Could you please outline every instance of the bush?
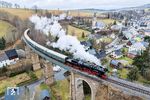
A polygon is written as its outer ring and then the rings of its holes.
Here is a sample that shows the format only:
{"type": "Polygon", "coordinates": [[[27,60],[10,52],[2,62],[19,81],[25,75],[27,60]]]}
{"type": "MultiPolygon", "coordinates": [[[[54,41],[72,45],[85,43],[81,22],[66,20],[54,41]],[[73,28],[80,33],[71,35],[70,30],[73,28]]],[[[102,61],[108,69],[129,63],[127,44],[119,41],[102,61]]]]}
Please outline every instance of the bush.
{"type": "Polygon", "coordinates": [[[146,80],[150,80],[150,69],[148,68],[146,69],[145,70],[143,74],[143,76],[146,80]]]}
{"type": "Polygon", "coordinates": [[[38,79],[37,76],[32,72],[34,71],[28,71],[27,73],[31,79],[38,79]]]}
{"type": "Polygon", "coordinates": [[[7,76],[12,77],[22,73],[27,72],[24,70],[16,72],[14,72],[11,73],[7,76]]]}
{"type": "Polygon", "coordinates": [[[133,67],[129,72],[127,76],[128,79],[132,81],[137,80],[138,80],[139,75],[138,68],[137,67],[133,67]]]}
{"type": "Polygon", "coordinates": [[[2,37],[0,40],[0,50],[4,50],[5,48],[6,42],[4,38],[2,37]]]}
{"type": "Polygon", "coordinates": [[[0,69],[0,74],[2,74],[6,72],[7,72],[7,67],[5,66],[1,68],[0,69]]]}
{"type": "Polygon", "coordinates": [[[28,84],[30,84],[36,81],[38,79],[31,79],[26,81],[16,84],[18,85],[16,86],[22,86],[28,84]]]}

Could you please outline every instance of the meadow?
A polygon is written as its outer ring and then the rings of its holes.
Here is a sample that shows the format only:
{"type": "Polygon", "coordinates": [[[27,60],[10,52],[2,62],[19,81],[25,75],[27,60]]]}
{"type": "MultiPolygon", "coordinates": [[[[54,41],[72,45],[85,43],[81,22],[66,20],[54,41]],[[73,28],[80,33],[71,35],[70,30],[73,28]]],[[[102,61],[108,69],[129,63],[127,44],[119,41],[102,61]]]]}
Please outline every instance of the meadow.
{"type": "Polygon", "coordinates": [[[113,19],[98,19],[98,21],[100,21],[106,24],[113,24],[115,20],[113,19]]]}
{"type": "Polygon", "coordinates": [[[83,40],[87,38],[85,37],[91,33],[90,32],[85,30],[74,27],[70,25],[68,25],[68,32],[66,32],[70,35],[73,35],[77,37],[79,40],[83,40]],[[83,34],[84,32],[85,38],[82,38],[82,32],[83,34]]]}
{"type": "Polygon", "coordinates": [[[34,11],[32,10],[19,9],[7,8],[1,8],[0,11],[4,11],[16,16],[17,16],[23,20],[27,19],[28,18],[34,14],[34,11]]]}
{"type": "Polygon", "coordinates": [[[4,35],[11,31],[14,27],[10,24],[4,21],[0,20],[0,38],[6,36],[4,35]]]}

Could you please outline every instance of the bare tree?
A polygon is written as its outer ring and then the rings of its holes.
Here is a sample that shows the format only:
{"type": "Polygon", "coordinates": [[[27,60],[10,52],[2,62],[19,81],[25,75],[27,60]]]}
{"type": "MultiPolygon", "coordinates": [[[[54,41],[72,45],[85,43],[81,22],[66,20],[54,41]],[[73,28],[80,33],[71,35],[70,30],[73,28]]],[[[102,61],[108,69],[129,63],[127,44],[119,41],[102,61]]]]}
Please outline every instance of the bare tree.
{"type": "Polygon", "coordinates": [[[35,4],[32,8],[34,9],[35,13],[39,12],[38,11],[38,6],[36,5],[35,4]]]}
{"type": "Polygon", "coordinates": [[[52,16],[53,15],[49,12],[48,11],[47,9],[45,12],[45,14],[47,18],[51,18],[52,16]]]}
{"type": "Polygon", "coordinates": [[[19,6],[21,5],[16,4],[14,4],[14,5],[16,9],[21,7],[19,6]]]}

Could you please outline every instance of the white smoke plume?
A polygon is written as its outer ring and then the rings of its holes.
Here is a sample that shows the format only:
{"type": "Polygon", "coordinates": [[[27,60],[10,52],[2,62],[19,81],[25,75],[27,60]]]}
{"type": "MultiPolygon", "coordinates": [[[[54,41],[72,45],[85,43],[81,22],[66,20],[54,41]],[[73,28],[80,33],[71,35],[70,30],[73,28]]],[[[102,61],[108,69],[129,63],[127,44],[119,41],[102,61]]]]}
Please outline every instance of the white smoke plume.
{"type": "Polygon", "coordinates": [[[56,21],[55,21],[53,25],[51,27],[50,31],[51,35],[57,37],[55,36],[60,37],[65,35],[65,31],[63,30],[61,25],[56,21]]]}
{"type": "Polygon", "coordinates": [[[63,35],[65,36],[60,37],[56,43],[52,43],[52,46],[56,48],[60,48],[58,49],[68,51],[71,53],[73,53],[74,57],[77,58],[83,59],[88,61],[93,62],[99,65],[100,65],[100,61],[93,55],[92,55],[85,51],[84,46],[80,44],[80,42],[76,37],[68,35],[63,35]]]}
{"type": "Polygon", "coordinates": [[[59,48],[61,50],[70,51],[68,52],[73,53],[74,57],[77,58],[83,59],[88,61],[93,62],[99,65],[101,65],[100,62],[99,58],[98,60],[94,55],[92,55],[85,51],[84,46],[80,44],[80,41],[74,36],[66,35],[66,33],[62,28],[62,26],[57,22],[59,21],[53,21],[55,20],[44,17],[40,17],[36,15],[31,17],[30,16],[30,21],[35,24],[35,29],[43,31],[44,34],[49,35],[47,34],[51,33],[51,35],[56,37],[57,36],[59,38],[57,42],[50,44],[55,48],[59,48]]]}
{"type": "Polygon", "coordinates": [[[59,15],[59,20],[63,20],[68,16],[64,13],[59,15]]]}

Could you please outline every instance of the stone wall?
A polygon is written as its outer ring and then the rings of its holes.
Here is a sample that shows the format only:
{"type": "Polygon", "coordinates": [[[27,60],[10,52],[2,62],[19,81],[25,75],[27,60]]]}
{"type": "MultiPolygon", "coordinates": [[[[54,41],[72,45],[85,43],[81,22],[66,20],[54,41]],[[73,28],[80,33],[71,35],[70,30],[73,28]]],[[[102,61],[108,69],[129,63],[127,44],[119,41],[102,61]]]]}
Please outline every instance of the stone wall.
{"type": "Polygon", "coordinates": [[[100,84],[98,89],[97,90],[96,96],[96,100],[144,100],[141,98],[136,96],[130,95],[128,95],[124,93],[118,89],[115,88],[110,85],[106,86],[107,85],[100,84]]]}
{"type": "Polygon", "coordinates": [[[45,61],[44,64],[44,68],[43,72],[45,80],[45,83],[48,85],[52,85],[54,82],[54,77],[53,68],[51,63],[45,61]]]}
{"type": "Polygon", "coordinates": [[[71,91],[72,93],[71,94],[72,100],[83,100],[83,96],[80,96],[83,94],[84,95],[80,87],[79,90],[77,87],[81,86],[82,88],[81,82],[79,81],[83,80],[84,81],[90,86],[91,90],[91,100],[144,100],[143,98],[139,96],[140,97],[132,95],[132,93],[126,93],[122,91],[121,90],[121,89],[113,87],[113,86],[107,83],[101,82],[103,81],[99,82],[92,80],[89,78],[76,74],[72,74],[74,73],[70,74],[74,76],[75,77],[70,79],[72,80],[69,82],[74,82],[74,84],[70,84],[72,88],[71,91]],[[79,98],[77,99],[74,98],[79,98]]]}

